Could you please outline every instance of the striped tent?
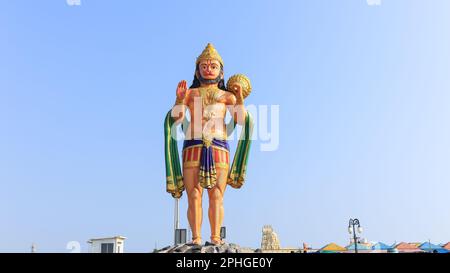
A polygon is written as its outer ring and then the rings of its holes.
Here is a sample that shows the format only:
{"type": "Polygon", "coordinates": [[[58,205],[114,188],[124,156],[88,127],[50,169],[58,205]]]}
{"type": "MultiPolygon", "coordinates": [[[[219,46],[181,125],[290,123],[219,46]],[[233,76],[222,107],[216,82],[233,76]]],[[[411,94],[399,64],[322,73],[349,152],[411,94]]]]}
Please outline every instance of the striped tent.
{"type": "Polygon", "coordinates": [[[414,244],[410,243],[402,242],[398,244],[393,247],[398,250],[399,253],[414,253],[425,252],[422,250],[414,244]]]}
{"type": "Polygon", "coordinates": [[[317,251],[320,253],[342,253],[346,251],[347,251],[347,249],[334,243],[331,243],[326,245],[317,251]]]}
{"type": "Polygon", "coordinates": [[[443,248],[447,250],[450,250],[450,242],[447,243],[442,245],[442,249],[443,248]]]}

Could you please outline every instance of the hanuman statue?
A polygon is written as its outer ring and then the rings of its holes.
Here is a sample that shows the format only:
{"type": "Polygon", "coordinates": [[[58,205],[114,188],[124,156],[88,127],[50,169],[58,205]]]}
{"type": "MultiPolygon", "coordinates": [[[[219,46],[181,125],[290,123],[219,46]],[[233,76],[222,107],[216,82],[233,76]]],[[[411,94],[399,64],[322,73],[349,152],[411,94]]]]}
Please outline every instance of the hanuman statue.
{"type": "Polygon", "coordinates": [[[239,74],[232,76],[225,87],[224,80],[223,60],[214,47],[209,43],[196,61],[195,73],[192,85],[188,88],[185,80],[180,81],[176,89],[176,103],[166,116],[165,123],[166,189],[175,198],[180,198],[182,193],[186,189],[188,200],[188,207],[187,216],[192,232],[192,244],[202,244],[201,234],[202,214],[202,196],[205,188],[209,198],[209,205],[208,214],[211,231],[210,239],[212,244],[222,244],[220,229],[224,218],[223,198],[227,184],[235,188],[240,188],[244,182],[253,126],[252,118],[245,108],[243,99],[250,94],[251,88],[250,82],[246,76],[239,74]],[[234,129],[237,123],[243,127],[233,161],[230,165],[230,151],[227,139],[234,129]],[[177,124],[181,124],[185,137],[182,153],[182,174],[176,139],[176,128],[177,124]],[[229,124],[224,124],[227,111],[231,114],[232,119],[229,124]],[[190,121],[184,116],[189,109],[190,121]]]}

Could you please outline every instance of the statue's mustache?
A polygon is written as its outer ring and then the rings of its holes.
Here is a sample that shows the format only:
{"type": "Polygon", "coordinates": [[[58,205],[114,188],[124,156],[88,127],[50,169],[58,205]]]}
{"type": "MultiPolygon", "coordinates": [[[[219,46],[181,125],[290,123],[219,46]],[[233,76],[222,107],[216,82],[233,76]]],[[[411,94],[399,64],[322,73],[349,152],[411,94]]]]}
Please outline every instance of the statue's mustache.
{"type": "Polygon", "coordinates": [[[208,84],[219,83],[221,79],[221,76],[220,75],[214,79],[207,79],[203,78],[200,74],[198,77],[200,82],[206,84],[208,84]]]}

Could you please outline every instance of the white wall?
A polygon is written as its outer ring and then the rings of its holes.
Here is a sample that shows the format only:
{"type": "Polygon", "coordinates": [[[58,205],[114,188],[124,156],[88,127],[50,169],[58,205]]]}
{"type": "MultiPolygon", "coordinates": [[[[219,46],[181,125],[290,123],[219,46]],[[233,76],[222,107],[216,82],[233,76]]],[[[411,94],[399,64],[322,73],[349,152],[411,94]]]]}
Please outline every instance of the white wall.
{"type": "Polygon", "coordinates": [[[91,248],[90,249],[90,253],[101,253],[101,244],[106,243],[113,243],[114,245],[114,253],[123,253],[124,251],[124,240],[116,238],[109,238],[111,239],[92,240],[91,248]],[[119,250],[120,247],[120,252],[119,250]]]}

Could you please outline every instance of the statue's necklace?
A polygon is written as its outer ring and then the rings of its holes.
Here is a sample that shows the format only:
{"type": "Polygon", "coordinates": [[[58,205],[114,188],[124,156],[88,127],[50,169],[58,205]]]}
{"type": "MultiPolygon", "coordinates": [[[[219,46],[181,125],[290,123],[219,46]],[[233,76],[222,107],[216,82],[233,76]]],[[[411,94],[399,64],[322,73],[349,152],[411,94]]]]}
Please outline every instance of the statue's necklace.
{"type": "Polygon", "coordinates": [[[202,99],[202,106],[205,107],[209,105],[213,104],[219,101],[220,96],[219,95],[219,91],[217,87],[199,87],[199,91],[202,99]]]}

